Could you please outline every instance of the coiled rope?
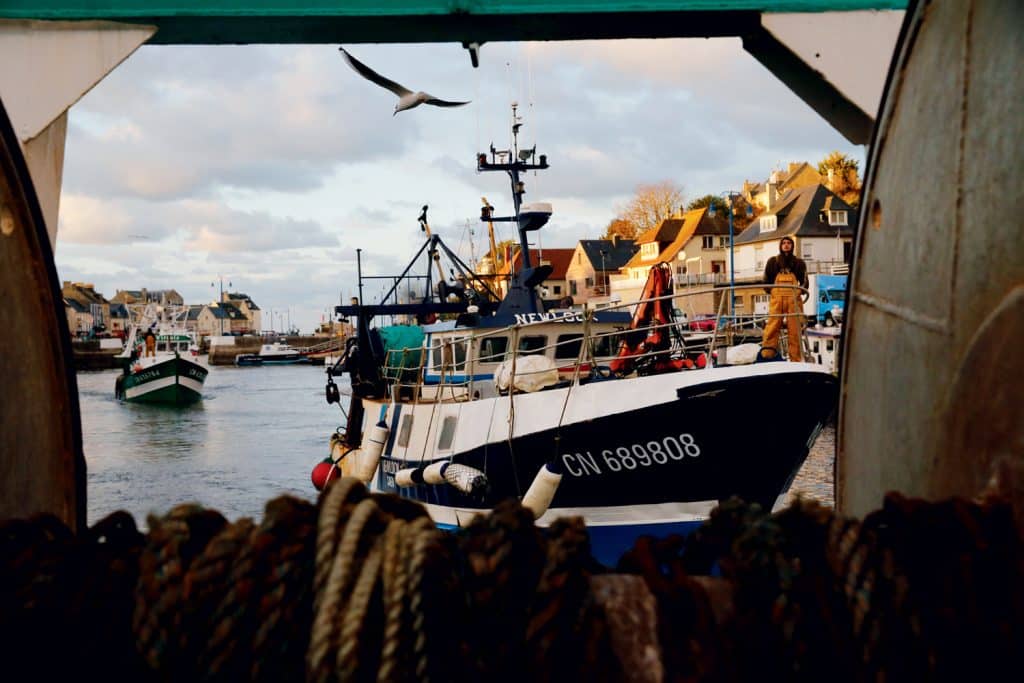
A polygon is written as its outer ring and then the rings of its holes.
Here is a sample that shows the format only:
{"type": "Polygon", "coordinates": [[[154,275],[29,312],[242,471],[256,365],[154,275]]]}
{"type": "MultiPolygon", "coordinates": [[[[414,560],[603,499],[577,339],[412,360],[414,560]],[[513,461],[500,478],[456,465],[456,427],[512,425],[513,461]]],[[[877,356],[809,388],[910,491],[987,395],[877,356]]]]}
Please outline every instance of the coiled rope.
{"type": "Polygon", "coordinates": [[[49,515],[0,523],[0,656],[7,680],[67,680],[69,676],[122,680],[474,681],[478,680],[727,681],[760,678],[809,681],[954,680],[994,676],[1013,663],[1024,642],[1024,555],[1014,514],[1017,501],[998,496],[931,503],[890,494],[880,510],[859,521],[804,501],[773,515],[738,500],[726,501],[690,538],[640,539],[611,575],[591,558],[587,531],[580,519],[561,519],[545,530],[534,526],[531,512],[508,500],[455,534],[438,531],[421,506],[401,498],[371,493],[353,478],[330,484],[316,505],[286,496],[271,500],[260,523],[245,518],[231,523],[214,510],[183,504],[148,520],[149,532],[141,535],[127,513],[114,513],[78,537],[49,515]]]}

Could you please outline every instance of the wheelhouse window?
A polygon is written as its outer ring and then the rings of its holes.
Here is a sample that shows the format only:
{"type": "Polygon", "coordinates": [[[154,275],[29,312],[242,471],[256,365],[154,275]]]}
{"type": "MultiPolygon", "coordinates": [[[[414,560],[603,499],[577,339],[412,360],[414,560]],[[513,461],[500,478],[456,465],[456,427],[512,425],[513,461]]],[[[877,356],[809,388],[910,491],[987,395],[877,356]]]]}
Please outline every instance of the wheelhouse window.
{"type": "Polygon", "coordinates": [[[543,354],[547,343],[547,335],[529,335],[520,338],[518,346],[518,351],[520,355],[543,354]]]}
{"type": "Polygon", "coordinates": [[[579,356],[584,335],[580,334],[565,334],[557,336],[555,351],[555,358],[560,360],[565,359],[576,360],[579,356]]]}
{"type": "Polygon", "coordinates": [[[464,369],[466,361],[466,351],[467,343],[465,339],[441,339],[432,351],[433,370],[440,372],[442,367],[447,371],[464,369]]]}
{"type": "Polygon", "coordinates": [[[503,360],[508,346],[508,337],[502,336],[496,336],[494,337],[486,337],[481,340],[480,347],[479,361],[483,363],[498,363],[503,360]]]}
{"type": "Polygon", "coordinates": [[[620,337],[616,334],[602,334],[593,338],[593,352],[596,357],[605,358],[614,356],[618,352],[620,337]]]}

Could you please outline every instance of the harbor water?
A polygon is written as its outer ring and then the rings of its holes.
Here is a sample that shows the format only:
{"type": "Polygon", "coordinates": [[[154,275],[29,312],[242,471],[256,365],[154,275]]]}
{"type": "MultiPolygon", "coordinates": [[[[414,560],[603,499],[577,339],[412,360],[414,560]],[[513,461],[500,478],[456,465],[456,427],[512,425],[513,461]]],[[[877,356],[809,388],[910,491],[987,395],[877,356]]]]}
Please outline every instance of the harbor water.
{"type": "MultiPolygon", "coordinates": [[[[127,510],[143,526],[148,513],[162,514],[178,503],[195,502],[218,510],[230,520],[245,516],[260,519],[267,500],[285,493],[311,500],[317,495],[309,480],[312,467],[327,455],[330,435],[345,421],[340,408],[324,401],[325,367],[293,365],[244,368],[213,365],[205,383],[203,400],[192,406],[178,408],[118,402],[114,397],[115,370],[77,373],[87,475],[88,521],[91,525],[114,510],[127,510]]],[[[831,505],[834,444],[834,428],[828,427],[820,434],[784,501],[789,502],[796,493],[831,505]]],[[[344,394],[347,389],[347,379],[336,378],[344,394]]]]}

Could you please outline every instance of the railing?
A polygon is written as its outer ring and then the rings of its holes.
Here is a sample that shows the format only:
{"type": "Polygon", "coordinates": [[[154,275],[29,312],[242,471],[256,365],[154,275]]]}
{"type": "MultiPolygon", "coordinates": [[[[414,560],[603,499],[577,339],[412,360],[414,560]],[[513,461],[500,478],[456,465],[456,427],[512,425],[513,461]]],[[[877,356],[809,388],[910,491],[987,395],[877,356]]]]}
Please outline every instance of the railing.
{"type": "Polygon", "coordinates": [[[690,286],[710,284],[715,285],[728,283],[729,279],[728,274],[719,272],[720,273],[682,274],[674,274],[675,286],[690,286]]]}
{"type": "MultiPolygon", "coordinates": [[[[726,297],[722,297],[712,330],[702,331],[690,329],[690,322],[673,321],[631,330],[625,328],[606,331],[593,330],[594,316],[612,310],[626,310],[632,312],[637,304],[620,304],[597,310],[582,311],[584,322],[581,328],[564,328],[563,335],[578,332],[583,336],[568,341],[547,343],[543,346],[526,350],[519,350],[520,339],[531,335],[531,328],[547,323],[542,321],[483,331],[467,330],[463,337],[444,337],[423,348],[392,350],[389,358],[393,363],[382,368],[394,399],[435,402],[464,401],[495,394],[493,375],[500,363],[511,361],[511,375],[517,379],[532,374],[558,372],[559,385],[582,383],[607,370],[607,365],[616,358],[624,334],[629,332],[644,336],[665,328],[671,340],[668,347],[628,356],[634,366],[665,359],[696,358],[703,354],[708,367],[713,367],[714,352],[724,347],[759,339],[768,320],[785,316],[768,314],[728,315],[726,297]],[[555,367],[525,373],[517,364],[528,355],[543,355],[554,362],[555,367]],[[478,355],[487,338],[506,337],[505,350],[483,358],[478,355]]],[[[798,313],[793,317],[800,326],[800,336],[804,358],[811,358],[810,345],[806,337],[806,315],[798,313]]],[[[778,354],[788,356],[787,335],[780,330],[778,354]]],[[[664,300],[669,302],[697,294],[677,293],[648,301],[664,300]]],[[[763,284],[735,286],[735,290],[752,289],[763,291],[763,284]]],[[[806,293],[805,289],[795,285],[776,285],[780,287],[806,293]]]]}

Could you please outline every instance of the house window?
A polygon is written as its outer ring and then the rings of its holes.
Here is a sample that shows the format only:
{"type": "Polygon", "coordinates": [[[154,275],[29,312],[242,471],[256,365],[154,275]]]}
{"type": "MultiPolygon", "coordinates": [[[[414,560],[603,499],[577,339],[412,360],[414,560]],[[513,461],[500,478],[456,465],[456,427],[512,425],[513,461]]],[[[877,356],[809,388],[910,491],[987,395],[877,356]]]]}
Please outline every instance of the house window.
{"type": "Polygon", "coordinates": [[[714,248],[714,236],[706,235],[702,237],[702,249],[710,249],[714,248]]]}
{"type": "Polygon", "coordinates": [[[765,265],[764,258],[764,249],[763,245],[755,247],[755,268],[762,271],[765,265]]]}
{"type": "Polygon", "coordinates": [[[826,350],[830,352],[834,351],[834,340],[828,339],[830,340],[826,340],[826,350]]]}
{"type": "Polygon", "coordinates": [[[571,282],[570,280],[570,294],[574,296],[578,294],[578,287],[577,282],[576,280],[572,280],[571,282]]]}
{"type": "Polygon", "coordinates": [[[576,262],[578,265],[581,264],[581,255],[582,254],[578,253],[576,255],[576,262]]]}
{"type": "Polygon", "coordinates": [[[760,217],[759,222],[760,232],[771,232],[777,230],[777,216],[773,215],[768,215],[760,217]]]}
{"type": "Polygon", "coordinates": [[[819,341],[815,340],[812,344],[812,351],[815,355],[816,354],[820,353],[820,350],[819,341]]]}
{"type": "Polygon", "coordinates": [[[402,420],[397,439],[397,445],[400,447],[407,447],[409,443],[412,425],[413,423],[413,415],[407,414],[402,416],[402,420]]]}
{"type": "Polygon", "coordinates": [[[588,288],[593,287],[594,283],[594,278],[588,276],[585,280],[585,286],[588,288]]]}
{"type": "Polygon", "coordinates": [[[642,259],[648,260],[657,257],[659,252],[658,244],[654,242],[643,244],[641,250],[642,259]]]}
{"type": "Polygon", "coordinates": [[[719,246],[720,248],[724,248],[728,247],[729,243],[729,239],[728,236],[720,236],[719,239],[719,246]]]}
{"type": "Polygon", "coordinates": [[[846,211],[829,211],[829,224],[834,225],[843,226],[847,225],[848,220],[846,211]]]}
{"type": "Polygon", "coordinates": [[[802,242],[801,247],[801,254],[803,259],[812,259],[813,257],[812,243],[802,242]]]}
{"type": "Polygon", "coordinates": [[[553,285],[552,289],[554,295],[560,295],[561,293],[561,286],[559,285],[553,285]]]}
{"type": "Polygon", "coordinates": [[[438,450],[451,450],[458,419],[457,416],[446,416],[443,420],[438,443],[438,450]]]}

